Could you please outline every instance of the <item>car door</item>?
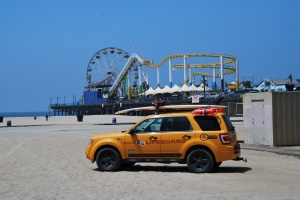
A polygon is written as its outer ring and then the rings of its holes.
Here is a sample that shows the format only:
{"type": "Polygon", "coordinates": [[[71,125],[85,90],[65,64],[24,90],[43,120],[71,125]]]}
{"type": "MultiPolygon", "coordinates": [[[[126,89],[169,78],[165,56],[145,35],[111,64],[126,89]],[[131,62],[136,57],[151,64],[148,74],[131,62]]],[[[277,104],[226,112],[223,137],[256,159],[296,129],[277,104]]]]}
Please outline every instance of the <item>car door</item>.
{"type": "Polygon", "coordinates": [[[125,135],[125,150],[128,157],[129,158],[160,158],[160,148],[161,130],[160,132],[162,122],[162,118],[158,117],[159,118],[150,118],[143,121],[133,128],[129,133],[125,135]]]}
{"type": "Polygon", "coordinates": [[[195,134],[194,132],[191,124],[187,117],[183,116],[181,117],[170,117],[164,118],[162,129],[161,140],[161,154],[162,158],[177,158],[181,157],[182,152],[181,151],[185,148],[182,148],[186,145],[189,145],[190,143],[194,143],[195,139],[195,134]]]}

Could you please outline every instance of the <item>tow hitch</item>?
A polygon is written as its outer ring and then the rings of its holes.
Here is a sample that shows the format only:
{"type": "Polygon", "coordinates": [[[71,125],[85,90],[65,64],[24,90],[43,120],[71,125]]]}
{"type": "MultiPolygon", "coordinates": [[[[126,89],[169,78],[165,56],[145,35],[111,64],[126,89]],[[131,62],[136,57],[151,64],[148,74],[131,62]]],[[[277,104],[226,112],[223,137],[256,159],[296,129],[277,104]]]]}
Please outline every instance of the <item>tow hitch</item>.
{"type": "Polygon", "coordinates": [[[247,162],[247,158],[239,157],[233,160],[236,161],[241,161],[241,160],[245,162],[247,162]]]}

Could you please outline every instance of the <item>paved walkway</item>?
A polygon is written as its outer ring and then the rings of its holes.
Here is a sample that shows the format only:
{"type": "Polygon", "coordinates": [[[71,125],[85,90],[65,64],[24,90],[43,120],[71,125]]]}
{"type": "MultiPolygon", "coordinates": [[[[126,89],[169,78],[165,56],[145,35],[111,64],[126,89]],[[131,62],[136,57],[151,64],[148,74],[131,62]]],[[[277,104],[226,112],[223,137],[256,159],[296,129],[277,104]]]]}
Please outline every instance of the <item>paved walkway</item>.
{"type": "Polygon", "coordinates": [[[272,146],[263,145],[249,144],[242,143],[241,146],[242,149],[254,150],[259,151],[265,151],[274,153],[282,155],[285,155],[299,157],[300,159],[300,146],[282,146],[278,147],[272,146]]]}

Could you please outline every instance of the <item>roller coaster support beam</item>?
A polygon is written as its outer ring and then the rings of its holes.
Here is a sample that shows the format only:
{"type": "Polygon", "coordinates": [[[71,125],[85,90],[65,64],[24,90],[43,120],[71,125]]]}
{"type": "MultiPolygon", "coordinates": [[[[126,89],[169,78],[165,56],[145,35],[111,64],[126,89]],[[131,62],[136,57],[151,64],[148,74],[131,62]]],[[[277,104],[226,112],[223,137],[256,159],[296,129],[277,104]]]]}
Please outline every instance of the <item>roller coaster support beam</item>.
{"type": "Polygon", "coordinates": [[[238,65],[238,61],[236,58],[236,91],[240,90],[239,89],[239,74],[238,65]]]}
{"type": "Polygon", "coordinates": [[[160,74],[159,67],[155,68],[157,69],[157,87],[160,87],[160,74]]]}
{"type": "Polygon", "coordinates": [[[192,84],[192,68],[189,68],[189,86],[193,85],[192,84]]]}
{"type": "Polygon", "coordinates": [[[171,89],[172,87],[172,61],[170,57],[169,59],[169,85],[171,89]]]}
{"type": "Polygon", "coordinates": [[[183,56],[184,60],[184,80],[187,80],[186,71],[186,62],[187,56],[185,55],[183,56]]]}
{"type": "Polygon", "coordinates": [[[205,100],[206,92],[205,94],[206,83],[205,76],[203,76],[203,90],[204,98],[205,100]]]}
{"type": "Polygon", "coordinates": [[[149,66],[146,66],[146,81],[148,85],[149,83],[149,66]]]}
{"type": "Polygon", "coordinates": [[[141,68],[141,64],[138,68],[139,80],[139,94],[141,94],[143,90],[142,89],[142,73],[140,72],[142,72],[141,68]]]}
{"type": "Polygon", "coordinates": [[[221,74],[221,91],[224,92],[225,91],[224,86],[224,72],[223,74],[224,69],[223,62],[223,55],[220,56],[220,60],[221,74]]]}
{"type": "Polygon", "coordinates": [[[213,89],[216,90],[217,89],[216,84],[216,68],[213,68],[213,89]]]}
{"type": "Polygon", "coordinates": [[[146,80],[148,86],[149,84],[149,66],[146,66],[146,80]]]}

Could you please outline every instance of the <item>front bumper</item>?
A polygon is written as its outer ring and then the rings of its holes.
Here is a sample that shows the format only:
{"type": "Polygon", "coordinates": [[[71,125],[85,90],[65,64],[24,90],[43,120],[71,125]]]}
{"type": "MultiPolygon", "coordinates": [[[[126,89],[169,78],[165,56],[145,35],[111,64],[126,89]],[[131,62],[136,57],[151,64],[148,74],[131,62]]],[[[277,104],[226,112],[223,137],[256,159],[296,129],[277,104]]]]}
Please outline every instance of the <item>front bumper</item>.
{"type": "Polygon", "coordinates": [[[94,157],[93,159],[91,148],[92,148],[90,144],[86,149],[85,154],[87,159],[91,161],[93,164],[94,161],[94,157]]]}

